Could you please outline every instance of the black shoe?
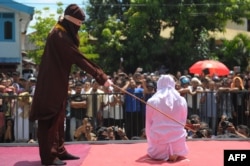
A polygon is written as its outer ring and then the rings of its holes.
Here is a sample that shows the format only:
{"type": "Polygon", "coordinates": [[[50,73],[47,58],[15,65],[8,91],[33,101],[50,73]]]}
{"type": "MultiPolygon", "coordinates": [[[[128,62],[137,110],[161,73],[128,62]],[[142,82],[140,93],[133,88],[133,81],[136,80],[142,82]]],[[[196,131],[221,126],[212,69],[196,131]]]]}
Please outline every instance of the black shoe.
{"type": "Polygon", "coordinates": [[[62,165],[66,165],[66,162],[61,161],[61,160],[57,158],[51,163],[46,163],[42,162],[42,165],[49,166],[53,166],[62,165]]]}
{"type": "Polygon", "coordinates": [[[57,157],[61,160],[76,160],[80,159],[80,157],[69,154],[71,153],[67,153],[61,156],[59,156],[57,157]]]}

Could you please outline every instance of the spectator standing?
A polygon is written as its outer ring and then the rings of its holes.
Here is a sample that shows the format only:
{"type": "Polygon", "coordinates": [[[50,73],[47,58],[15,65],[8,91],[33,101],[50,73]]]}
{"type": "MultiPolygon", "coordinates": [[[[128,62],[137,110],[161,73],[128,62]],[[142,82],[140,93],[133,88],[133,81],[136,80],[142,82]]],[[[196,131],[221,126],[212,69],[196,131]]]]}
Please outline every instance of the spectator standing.
{"type": "Polygon", "coordinates": [[[200,114],[200,107],[199,109],[200,104],[201,92],[203,92],[203,89],[201,85],[201,81],[197,77],[193,77],[191,80],[191,86],[189,86],[190,90],[190,91],[187,95],[188,111],[188,116],[192,114],[200,114]]]}
{"type": "Polygon", "coordinates": [[[22,71],[22,76],[27,80],[28,80],[30,75],[33,74],[34,74],[34,69],[33,69],[31,64],[29,63],[28,63],[24,64],[23,68],[24,67],[22,71]]]}
{"type": "Polygon", "coordinates": [[[91,89],[91,84],[89,80],[90,79],[88,79],[84,81],[83,86],[81,93],[82,94],[89,94],[91,89]]]}
{"type": "Polygon", "coordinates": [[[102,89],[104,92],[102,105],[100,110],[102,115],[102,126],[106,126],[107,127],[111,125],[111,120],[110,116],[111,110],[111,106],[110,104],[111,100],[110,96],[111,98],[113,91],[113,87],[112,89],[109,87],[102,87],[102,89]]]}
{"type": "Polygon", "coordinates": [[[246,117],[246,121],[247,121],[246,125],[250,128],[250,92],[249,94],[250,90],[250,74],[249,72],[245,79],[245,89],[248,91],[247,96],[247,109],[245,113],[246,117]]]}
{"type": "Polygon", "coordinates": [[[190,83],[190,79],[186,76],[181,76],[179,79],[179,83],[177,80],[176,85],[176,87],[178,91],[181,95],[182,96],[186,98],[187,98],[187,96],[190,92],[191,94],[190,83]]]}
{"type": "MultiPolygon", "coordinates": [[[[209,89],[207,89],[203,92],[200,100],[201,106],[200,116],[204,122],[208,123],[209,125],[215,133],[217,126],[216,124],[217,120],[217,102],[216,97],[217,91],[215,88],[215,83],[213,80],[209,80],[209,89]]],[[[213,134],[215,134],[214,132],[213,134]]]]}
{"type": "MultiPolygon", "coordinates": [[[[30,137],[31,141],[33,140],[37,140],[37,121],[33,122],[34,121],[29,121],[29,125],[30,137]]],[[[31,97],[33,97],[35,92],[36,86],[36,78],[37,77],[33,76],[29,78],[28,83],[28,91],[31,97]]]]}
{"type": "MultiPolygon", "coordinates": [[[[124,111],[123,107],[124,101],[124,96],[120,89],[116,87],[114,87],[113,92],[109,97],[110,105],[109,120],[110,118],[110,125],[114,126],[118,126],[122,127],[122,126],[124,122],[123,111],[124,111]]],[[[122,83],[119,79],[115,84],[119,87],[121,88],[122,84],[122,83]]]]}
{"type": "Polygon", "coordinates": [[[20,85],[19,81],[20,77],[20,72],[16,71],[17,72],[13,72],[12,75],[13,80],[12,85],[15,89],[15,92],[18,94],[19,93],[21,88],[20,85]]]}
{"type": "Polygon", "coordinates": [[[80,80],[83,84],[88,78],[86,71],[80,71],[79,75],[80,79],[80,80]]]}
{"type": "Polygon", "coordinates": [[[100,89],[99,90],[100,84],[94,79],[92,79],[91,84],[92,86],[90,91],[88,95],[87,102],[88,100],[87,114],[88,116],[91,120],[92,125],[94,128],[95,129],[102,126],[102,111],[101,111],[103,104],[104,98],[103,100],[104,91],[100,89]]]}
{"type": "Polygon", "coordinates": [[[14,141],[14,114],[16,113],[17,109],[17,99],[15,97],[16,93],[14,93],[14,89],[10,88],[5,88],[5,90],[4,97],[5,95],[3,102],[3,109],[5,116],[5,120],[7,120],[5,124],[5,130],[7,126],[8,127],[12,126],[11,127],[12,133],[13,139],[12,137],[12,141],[14,141]],[[11,121],[12,125],[8,125],[6,124],[10,123],[11,121]]]}
{"type": "Polygon", "coordinates": [[[70,101],[70,129],[71,139],[73,142],[74,138],[74,133],[77,128],[81,125],[83,119],[87,117],[86,112],[87,114],[87,99],[86,95],[81,94],[82,86],[82,84],[79,80],[75,85],[75,94],[72,95],[70,101]]]}
{"type": "MultiPolygon", "coordinates": [[[[143,127],[143,119],[142,102],[136,99],[132,96],[127,94],[125,94],[125,127],[126,133],[129,139],[131,139],[132,136],[138,136],[140,131],[143,127]]],[[[131,78],[130,80],[126,82],[126,85],[122,88],[125,89],[128,93],[132,94],[141,99],[143,99],[143,88],[137,87],[135,80],[131,78]]]]}
{"type": "Polygon", "coordinates": [[[247,118],[249,115],[249,113],[247,109],[248,103],[247,96],[247,92],[244,87],[242,78],[238,76],[235,76],[233,79],[232,84],[231,82],[231,87],[230,91],[233,93],[231,93],[233,108],[234,108],[233,115],[233,122],[234,126],[237,126],[239,124],[247,124],[247,118]]]}
{"type": "Polygon", "coordinates": [[[19,79],[19,83],[20,87],[18,93],[18,94],[24,92],[28,91],[28,82],[26,78],[22,77],[20,78],[19,79]]]}
{"type": "Polygon", "coordinates": [[[217,95],[217,101],[218,105],[217,114],[218,119],[217,120],[217,124],[219,123],[220,119],[222,116],[226,116],[229,121],[232,122],[233,108],[232,99],[230,89],[231,89],[230,86],[231,83],[229,79],[228,78],[224,78],[222,81],[222,86],[218,88],[217,95]]]}
{"type": "Polygon", "coordinates": [[[75,84],[72,77],[69,77],[68,84],[68,94],[66,103],[65,116],[66,114],[64,122],[65,137],[65,141],[72,141],[71,135],[70,132],[70,121],[71,111],[70,104],[71,100],[71,96],[75,94],[75,88],[74,90],[75,84]]]}
{"type": "Polygon", "coordinates": [[[23,92],[18,95],[18,106],[17,111],[15,115],[15,123],[14,127],[15,131],[15,139],[16,141],[27,142],[30,138],[29,118],[29,114],[31,107],[30,107],[32,100],[29,93],[27,92],[23,92]]]}
{"type": "MultiPolygon", "coordinates": [[[[14,93],[15,89],[14,87],[9,85],[7,81],[7,77],[5,74],[1,73],[0,78],[0,97],[1,95],[0,102],[0,142],[3,142],[4,140],[4,133],[6,129],[11,127],[11,131],[13,131],[13,113],[15,112],[15,103],[16,105],[15,99],[11,98],[16,94],[14,93]],[[8,125],[7,126],[8,122],[9,121],[12,122],[12,126],[8,125]]],[[[10,139],[12,142],[14,137],[11,138],[13,139],[10,139]]],[[[14,135],[14,132],[12,132],[12,136],[14,135]]]]}
{"type": "MultiPolygon", "coordinates": [[[[149,99],[152,97],[156,90],[155,84],[156,83],[151,80],[141,79],[142,86],[143,90],[143,98],[146,103],[148,100],[149,99]]],[[[145,128],[145,124],[146,114],[145,109],[146,111],[146,106],[143,102],[142,106],[142,110],[141,108],[142,112],[142,129],[145,128]]]]}
{"type": "MultiPolygon", "coordinates": [[[[14,106],[11,98],[10,97],[8,93],[1,93],[0,104],[0,142],[3,142],[4,140],[4,136],[5,130],[9,127],[5,124],[7,124],[7,119],[12,119],[13,113],[14,109],[13,111],[14,106]]],[[[12,126],[13,128],[13,125],[12,126]]]]}
{"type": "Polygon", "coordinates": [[[29,77],[28,84],[28,88],[29,86],[28,91],[30,94],[31,95],[33,96],[35,92],[35,89],[36,85],[35,87],[36,83],[36,78],[35,77],[31,77],[30,79],[29,77]]]}

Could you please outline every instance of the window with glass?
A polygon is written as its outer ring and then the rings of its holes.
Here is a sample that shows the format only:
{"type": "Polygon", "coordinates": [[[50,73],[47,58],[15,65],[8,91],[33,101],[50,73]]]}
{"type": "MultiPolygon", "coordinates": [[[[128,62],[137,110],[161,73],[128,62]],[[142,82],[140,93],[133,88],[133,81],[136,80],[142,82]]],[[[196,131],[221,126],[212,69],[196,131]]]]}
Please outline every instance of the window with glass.
{"type": "Polygon", "coordinates": [[[15,21],[14,17],[14,13],[0,13],[0,41],[14,41],[15,37],[14,36],[14,25],[15,21]]]}

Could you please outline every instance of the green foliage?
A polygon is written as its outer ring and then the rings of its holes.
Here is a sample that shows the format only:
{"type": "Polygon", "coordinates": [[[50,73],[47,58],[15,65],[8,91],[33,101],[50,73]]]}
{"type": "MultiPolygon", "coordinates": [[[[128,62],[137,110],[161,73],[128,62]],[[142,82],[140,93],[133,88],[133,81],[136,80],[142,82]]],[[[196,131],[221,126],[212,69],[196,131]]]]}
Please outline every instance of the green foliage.
{"type": "Polygon", "coordinates": [[[197,52],[197,57],[204,59],[209,59],[210,48],[209,47],[209,35],[208,31],[204,28],[203,28],[200,33],[199,37],[196,43],[195,50],[196,54],[197,52]]]}
{"type": "Polygon", "coordinates": [[[230,68],[233,68],[235,66],[241,66],[242,69],[246,69],[247,65],[248,65],[248,61],[250,57],[250,37],[244,34],[238,34],[233,40],[229,41],[225,40],[223,44],[223,49],[222,47],[221,51],[224,56],[223,57],[226,62],[230,68]]]}
{"type": "Polygon", "coordinates": [[[166,7],[164,12],[165,14],[164,18],[162,18],[166,23],[164,28],[173,27],[174,31],[171,38],[169,44],[172,45],[168,47],[170,51],[168,51],[169,61],[166,65],[174,67],[169,71],[175,71],[179,69],[183,70],[187,68],[196,61],[201,59],[218,58],[214,52],[211,52],[215,49],[210,48],[210,39],[208,35],[207,31],[224,31],[227,20],[231,20],[239,24],[242,23],[242,18],[249,18],[249,0],[236,1],[232,0],[225,0],[221,1],[215,0],[209,0],[195,1],[191,0],[183,1],[173,1],[175,0],[164,3],[166,7]],[[202,30],[206,30],[207,32],[205,32],[202,30]]]}
{"type": "Polygon", "coordinates": [[[102,63],[106,70],[111,71],[117,70],[119,63],[113,63],[118,61],[121,55],[124,59],[124,66],[127,72],[133,72],[138,66],[142,66],[147,71],[153,71],[159,66],[163,64],[168,67],[171,72],[187,69],[194,61],[206,58],[218,58],[214,48],[210,48],[212,40],[208,37],[208,31],[223,31],[228,20],[231,20],[237,23],[242,23],[242,18],[249,16],[249,0],[236,1],[232,0],[205,0],[199,1],[189,0],[185,1],[167,0],[156,0],[152,1],[144,0],[122,1],[106,0],[90,0],[90,6],[86,9],[89,16],[87,24],[88,29],[91,35],[98,39],[97,51],[100,55],[102,63]],[[166,28],[175,28],[169,39],[162,39],[159,32],[166,28]],[[118,31],[123,40],[119,38],[113,36],[118,31]],[[117,26],[111,21],[115,21],[122,24],[122,26],[117,26]]]}
{"type": "MultiPolygon", "coordinates": [[[[153,57],[158,57],[162,52],[155,51],[155,49],[162,49],[164,44],[163,40],[160,38],[161,24],[161,12],[159,12],[161,9],[161,5],[158,0],[153,3],[145,0],[140,1],[133,1],[128,11],[124,13],[124,17],[127,21],[125,28],[124,33],[127,38],[125,42],[126,48],[126,52],[124,56],[125,58],[125,66],[129,69],[128,72],[134,72],[138,66],[143,66],[145,71],[153,71],[155,66],[156,68],[159,64],[159,61],[151,61],[156,58],[153,57]],[[143,6],[137,5],[138,4],[143,4],[143,6]]],[[[161,58],[162,62],[164,63],[165,58],[161,58]]]]}
{"type": "MultiPolygon", "coordinates": [[[[50,14],[51,12],[49,7],[45,7],[42,11],[38,10],[35,11],[35,13],[34,17],[36,20],[36,24],[30,27],[36,31],[32,33],[28,36],[29,42],[30,42],[34,45],[34,49],[29,51],[28,52],[29,57],[33,58],[36,63],[40,64],[42,54],[43,54],[44,49],[46,42],[47,36],[49,32],[57,22],[56,16],[54,13],[50,14]]],[[[89,36],[88,32],[86,30],[86,26],[81,26],[79,34],[80,38],[80,45],[79,50],[88,58],[95,61],[99,58],[99,54],[95,52],[96,48],[95,45],[90,45],[88,40],[89,36]]],[[[57,15],[62,15],[64,11],[63,7],[62,9],[63,3],[59,2],[58,2],[57,15]]]]}
{"type": "Polygon", "coordinates": [[[97,0],[90,0],[86,11],[89,16],[89,18],[86,22],[87,29],[90,35],[96,39],[94,42],[96,46],[96,50],[100,57],[98,64],[105,69],[106,72],[111,73],[119,68],[120,64],[120,59],[123,55],[125,48],[123,43],[126,38],[123,31],[124,27],[123,12],[126,11],[126,7],[119,6],[122,4],[118,1],[106,0],[107,1],[97,0]]]}
{"type": "MultiPolygon", "coordinates": [[[[53,27],[56,24],[55,15],[53,12],[51,15],[50,8],[49,7],[45,7],[42,11],[38,10],[35,10],[35,14],[34,17],[36,20],[36,24],[30,27],[36,31],[32,33],[28,36],[29,42],[33,44],[35,48],[32,50],[28,51],[28,56],[34,59],[35,63],[40,64],[41,58],[46,42],[46,40],[48,33],[53,27]]],[[[63,11],[62,6],[63,4],[59,2],[58,4],[57,2],[58,7],[57,14],[62,14],[63,11]]]]}
{"type": "MultiPolygon", "coordinates": [[[[86,7],[87,19],[80,33],[80,51],[85,53],[86,57],[98,63],[108,73],[115,71],[121,66],[120,57],[124,59],[123,66],[126,72],[134,72],[138,66],[143,67],[144,71],[152,72],[162,65],[165,65],[172,74],[179,70],[184,70],[189,68],[195,61],[203,59],[218,59],[229,64],[231,66],[240,65],[244,67],[249,57],[249,39],[242,36],[237,36],[233,41],[225,41],[219,48],[215,43],[215,39],[211,38],[208,32],[224,31],[226,23],[230,20],[238,24],[243,24],[243,18],[250,18],[250,0],[179,0],[118,0],[89,0],[88,6],[86,7]],[[162,38],[159,33],[166,28],[170,28],[174,29],[169,38],[162,38]]],[[[34,28],[38,31],[31,38],[37,49],[29,53],[39,62],[48,32],[55,23],[54,16],[50,15],[45,18],[42,11],[37,11],[35,17],[38,21],[34,28]]],[[[62,13],[64,11],[59,7],[58,13],[62,13]]],[[[47,8],[44,13],[48,13],[47,8]]]]}

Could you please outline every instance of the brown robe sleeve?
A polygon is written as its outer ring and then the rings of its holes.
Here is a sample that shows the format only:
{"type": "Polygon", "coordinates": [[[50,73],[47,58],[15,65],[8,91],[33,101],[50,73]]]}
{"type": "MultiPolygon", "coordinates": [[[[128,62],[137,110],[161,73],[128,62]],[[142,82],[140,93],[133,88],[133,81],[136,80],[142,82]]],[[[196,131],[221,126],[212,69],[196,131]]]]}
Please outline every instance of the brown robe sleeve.
{"type": "Polygon", "coordinates": [[[68,81],[71,68],[72,65],[75,64],[95,78],[97,82],[103,85],[107,79],[107,76],[101,68],[86,58],[84,56],[78,49],[74,44],[67,34],[68,33],[58,29],[54,28],[48,36],[45,47],[40,66],[37,80],[35,93],[33,99],[32,107],[30,115],[30,120],[44,119],[48,119],[53,117],[60,111],[64,109],[68,93],[68,81]]]}

